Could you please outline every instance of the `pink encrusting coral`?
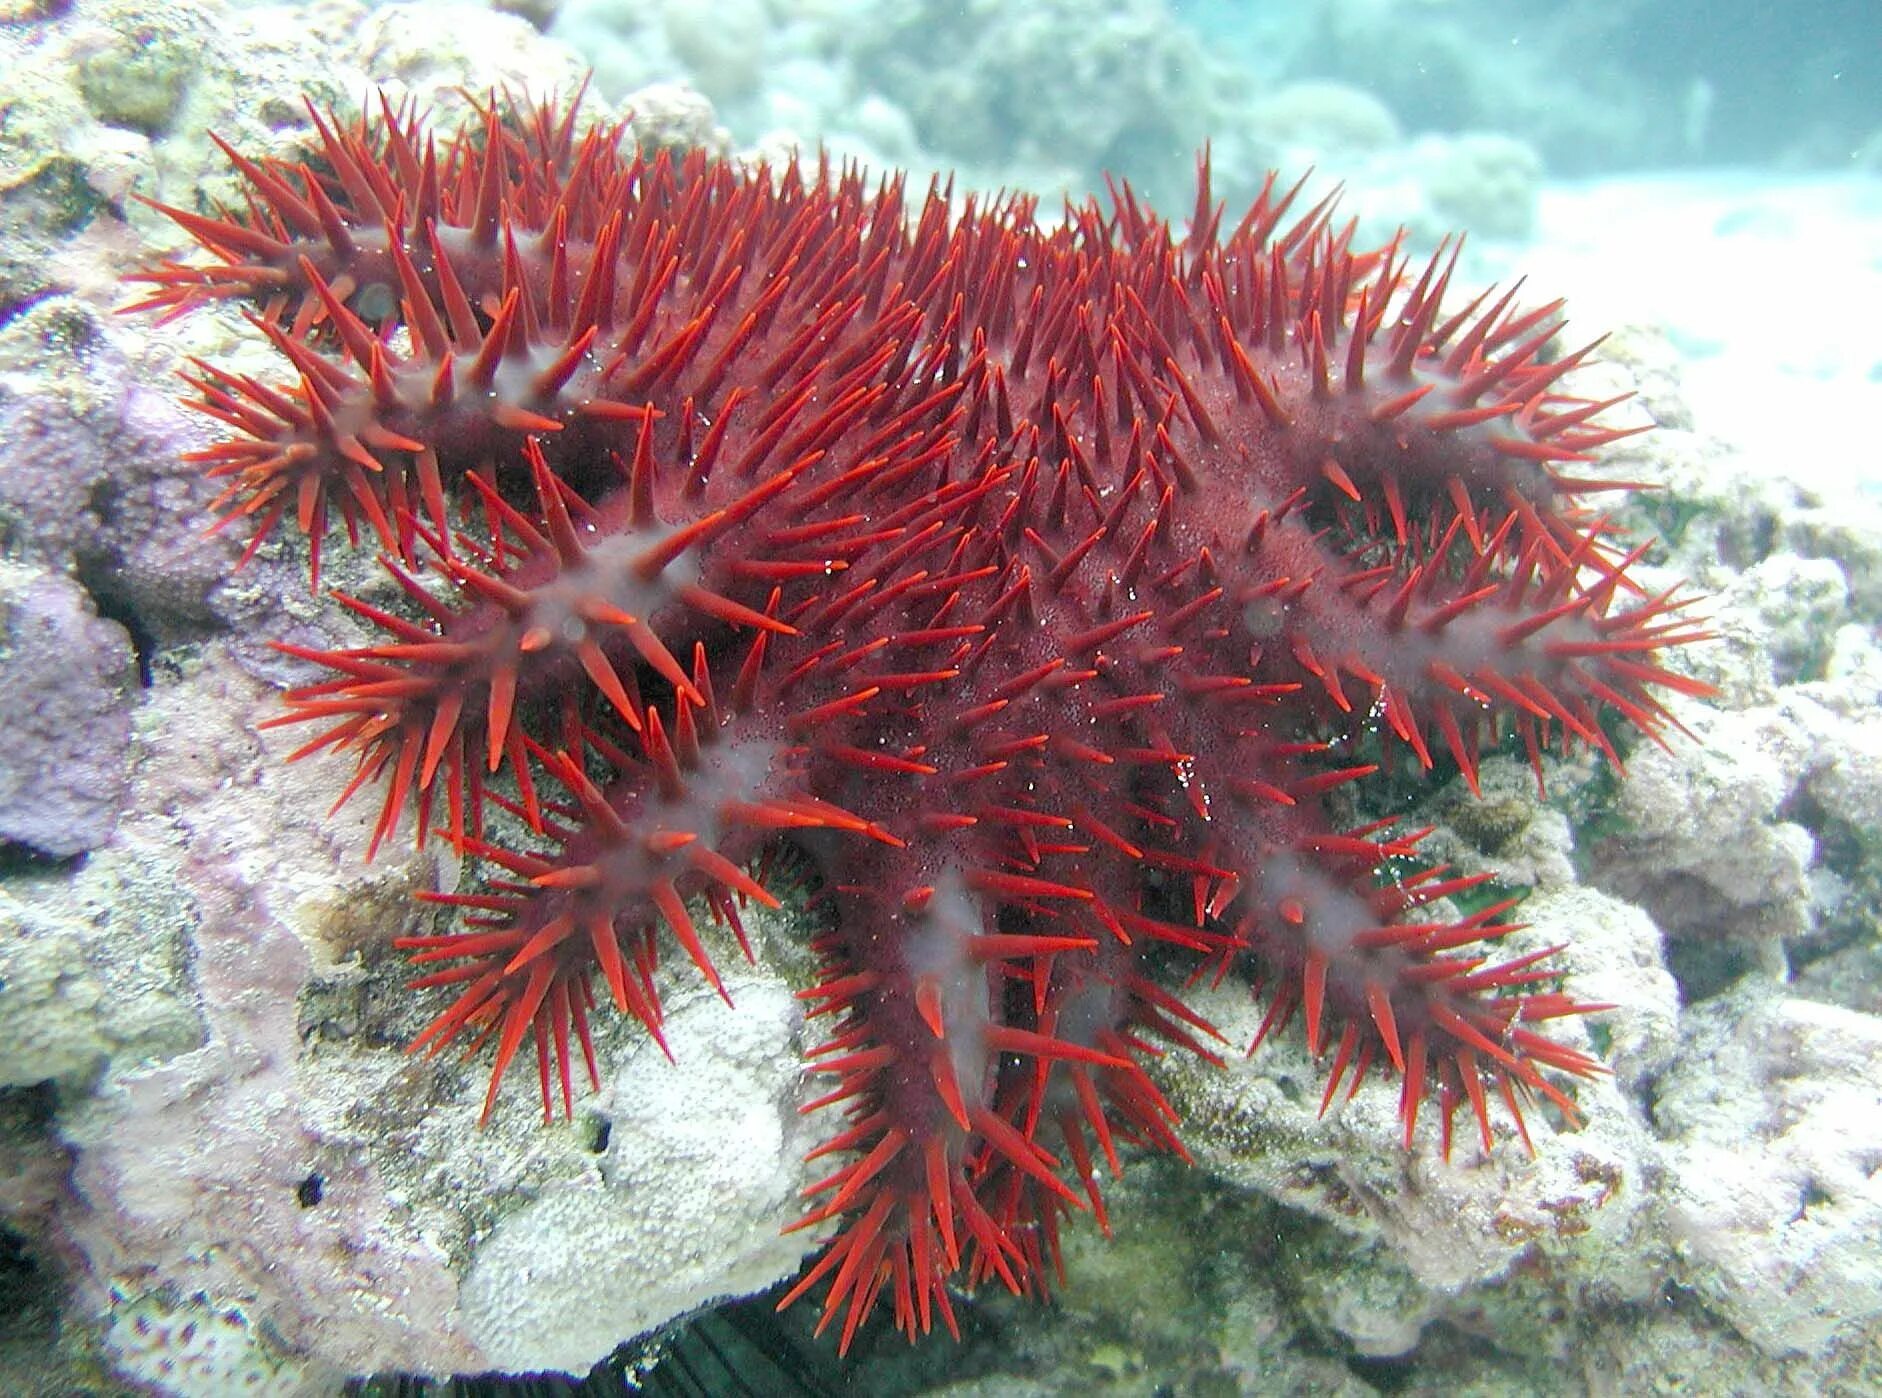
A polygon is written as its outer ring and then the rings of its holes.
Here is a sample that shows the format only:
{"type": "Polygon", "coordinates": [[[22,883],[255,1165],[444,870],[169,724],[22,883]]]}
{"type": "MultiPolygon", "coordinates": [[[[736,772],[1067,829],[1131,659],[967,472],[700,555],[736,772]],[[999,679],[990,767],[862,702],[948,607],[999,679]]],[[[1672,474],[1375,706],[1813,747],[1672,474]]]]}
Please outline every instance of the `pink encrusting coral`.
{"type": "Polygon", "coordinates": [[[1628,571],[1638,557],[1584,501],[1616,483],[1577,478],[1575,463],[1621,434],[1561,383],[1586,352],[1548,358],[1559,315],[1508,293],[1449,303],[1455,249],[1415,268],[1396,244],[1375,250],[1274,182],[1229,226],[1203,172],[1181,236],[1122,189],[1043,228],[1029,199],[960,197],[827,168],[768,170],[630,149],[619,126],[578,133],[574,110],[492,104],[441,144],[407,111],[347,124],[318,112],[311,165],[233,158],[250,191],[244,212],[169,214],[215,257],[148,269],[146,304],[170,312],[236,298],[298,376],[283,388],[203,363],[191,375],[196,405],[229,429],[200,459],[224,486],[219,509],[259,545],[289,521],[319,549],[333,532],[379,548],[407,606],[339,599],[382,636],[357,650],[286,648],[321,671],[276,720],[359,763],[349,795],[377,792],[376,848],[402,828],[445,839],[488,871],[478,891],[444,896],[466,925],[402,941],[441,1007],[421,1046],[489,1046],[489,1111],[515,1058],[532,1049],[546,1113],[570,1110],[575,1072],[598,1080],[589,1020],[604,1000],[661,1035],[654,966],[669,939],[715,987],[720,975],[692,920],[701,908],[737,930],[744,900],[768,901],[761,861],[788,842],[829,893],[809,1011],[830,1026],[810,1061],[835,1124],[803,1223],[828,1241],[791,1296],[819,1288],[845,1347],[883,1292],[910,1335],[953,1322],[949,1284],[989,1279],[1043,1294],[1069,1213],[1105,1214],[1098,1180],[1125,1143],[1181,1153],[1177,1118],[1143,1065],[1167,1046],[1211,1057],[1221,1036],[1183,1000],[1186,982],[1245,976],[1268,1003],[1263,1035],[1297,1016],[1329,1067],[1325,1102],[1378,1070],[1396,1077],[1406,1144],[1431,1100],[1447,1152],[1460,1105],[1489,1146],[1494,1100],[1522,1132],[1536,1101],[1574,1116],[1566,1085],[1599,1065],[1548,1036],[1547,1021],[1596,1009],[1560,988],[1545,951],[1500,959],[1508,901],[1453,918],[1433,906],[1481,880],[1405,869],[1422,832],[1338,825],[1327,797],[1391,760],[1454,765],[1474,788],[1481,751],[1513,734],[1538,766],[1545,743],[1599,747],[1616,716],[1656,738],[1672,721],[1658,696],[1706,689],[1664,666],[1664,653],[1702,636],[1673,594],[1644,595],[1628,571]],[[493,804],[535,833],[503,844],[493,804]]]}

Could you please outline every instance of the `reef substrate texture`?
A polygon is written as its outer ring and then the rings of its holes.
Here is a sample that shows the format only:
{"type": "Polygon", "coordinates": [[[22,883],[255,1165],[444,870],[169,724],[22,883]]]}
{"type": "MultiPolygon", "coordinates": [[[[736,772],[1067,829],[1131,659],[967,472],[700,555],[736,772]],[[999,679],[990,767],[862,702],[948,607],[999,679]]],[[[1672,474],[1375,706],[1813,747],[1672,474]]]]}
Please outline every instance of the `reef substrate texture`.
{"type": "Polygon", "coordinates": [[[1415,267],[1395,244],[1374,251],[1273,183],[1230,225],[1206,179],[1181,236],[1122,189],[1043,228],[1025,197],[973,198],[827,168],[767,170],[633,149],[618,125],[578,132],[574,109],[490,106],[447,140],[395,109],[352,124],[319,113],[310,164],[231,157],[248,187],[243,211],[165,211],[214,256],[143,271],[147,305],[172,313],[235,298],[298,376],[285,387],[203,363],[190,373],[195,406],[228,429],[199,459],[224,486],[218,508],[258,546],[288,521],[319,551],[331,533],[380,549],[402,605],[337,599],[382,636],[352,650],[282,647],[320,670],[276,719],[359,764],[348,797],[377,791],[375,849],[404,825],[482,862],[478,891],[440,895],[464,925],[401,941],[442,1006],[418,1046],[488,1046],[490,1109],[515,1058],[531,1049],[546,1109],[569,1111],[575,1070],[598,1080],[589,1023],[604,1000],[661,1036],[655,965],[669,939],[718,987],[692,908],[733,929],[788,845],[823,893],[810,1013],[830,1026],[811,1058],[833,1126],[803,1226],[828,1238],[792,1296],[817,1288],[845,1346],[883,1292],[911,1336],[954,1320],[949,1286],[988,1280],[1044,1294],[1071,1211],[1105,1217],[1099,1175],[1128,1144],[1181,1153],[1175,1114],[1142,1065],[1169,1048],[1213,1058],[1220,1040],[1180,987],[1242,977],[1267,999],[1265,1034],[1297,1016],[1329,1067],[1325,1101],[1377,1070],[1397,1078],[1406,1144],[1430,1100],[1446,1152],[1460,1104],[1489,1148],[1493,1116],[1547,1104],[1572,1119],[1567,1083],[1599,1068],[1546,1024],[1593,1009],[1559,987],[1545,952],[1498,957],[1508,901],[1445,917],[1432,905],[1479,882],[1415,863],[1419,831],[1339,825],[1329,795],[1393,760],[1475,776],[1487,744],[1582,744],[1612,753],[1604,722],[1664,732],[1662,693],[1704,690],[1662,665],[1664,651],[1700,637],[1673,595],[1643,596],[1616,541],[1574,465],[1619,434],[1560,382],[1583,355],[1547,358],[1559,314],[1506,293],[1445,307],[1456,251],[1415,267]]]}

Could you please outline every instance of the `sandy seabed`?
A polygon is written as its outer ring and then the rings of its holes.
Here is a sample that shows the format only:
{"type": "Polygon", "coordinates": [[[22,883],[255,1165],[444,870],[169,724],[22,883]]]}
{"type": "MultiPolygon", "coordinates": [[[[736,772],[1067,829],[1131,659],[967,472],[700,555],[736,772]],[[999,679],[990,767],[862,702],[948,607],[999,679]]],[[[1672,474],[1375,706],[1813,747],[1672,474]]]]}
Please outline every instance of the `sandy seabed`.
{"type": "Polygon", "coordinates": [[[1535,243],[1512,255],[1512,266],[1530,274],[1530,286],[1568,296],[1570,317],[1588,333],[1623,322],[1663,327],[1681,356],[1681,390],[1702,429],[1738,443],[1753,461],[1815,489],[1856,488],[1882,496],[1882,377],[1882,177],[1790,177],[1753,171],[1713,174],[1670,173],[1549,186],[1542,195],[1535,243]]]}

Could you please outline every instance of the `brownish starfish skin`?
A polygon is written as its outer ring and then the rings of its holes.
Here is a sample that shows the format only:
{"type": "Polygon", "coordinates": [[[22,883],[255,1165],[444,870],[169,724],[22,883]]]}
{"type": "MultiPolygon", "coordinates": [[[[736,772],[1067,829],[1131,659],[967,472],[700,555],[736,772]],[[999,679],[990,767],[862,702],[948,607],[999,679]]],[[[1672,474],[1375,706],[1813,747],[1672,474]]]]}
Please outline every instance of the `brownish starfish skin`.
{"type": "Polygon", "coordinates": [[[441,147],[409,112],[348,124],[314,111],[319,169],[232,156],[251,191],[244,214],[168,213],[216,259],[151,267],[146,308],[241,299],[299,377],[285,389],[199,363],[193,401],[229,432],[199,458],[224,487],[217,507],[258,545],[288,518],[319,547],[333,527],[374,540],[411,605],[403,615],[342,596],[384,639],[349,651],[282,647],[324,671],[274,722],[312,729],[301,752],[346,750],[381,794],[374,849],[403,821],[484,863],[461,930],[399,942],[451,998],[414,1047],[492,1044],[487,1116],[516,1054],[533,1043],[545,1110],[571,1110],[573,1058],[598,1080],[588,1021],[601,997],[661,1035],[654,963],[667,936],[718,986],[689,902],[739,929],[739,904],[773,899],[751,870],[782,841],[812,860],[834,908],[808,1002],[832,1027],[812,1061],[841,1120],[803,1222],[828,1241],[787,1301],[820,1285],[845,1347],[884,1290],[910,1337],[953,1320],[949,1284],[995,1277],[1016,1291],[1045,1292],[1069,1211],[1105,1213],[1093,1156],[1118,1169],[1120,1140],[1181,1153],[1176,1116],[1142,1066],[1163,1042],[1209,1057],[1216,1032],[1172,986],[1234,973],[1266,989],[1264,1036],[1299,1011],[1313,1052],[1333,1051],[1324,1104],[1377,1065],[1398,1076],[1405,1143],[1435,1098],[1447,1153],[1455,1108],[1467,1102],[1487,1150],[1495,1096],[1528,1142],[1522,1107],[1541,1098],[1573,1118],[1564,1083],[1600,1069],[1541,1025],[1595,1008],[1558,989],[1545,952],[1497,960],[1507,901],[1454,920],[1417,911],[1482,882],[1436,870],[1384,880],[1422,834],[1337,827],[1326,794],[1377,769],[1331,755],[1352,735],[1475,780],[1482,746],[1513,731],[1535,762],[1550,739],[1612,751],[1602,725],[1618,718],[1657,738],[1671,722],[1659,693],[1703,694],[1663,653],[1704,637],[1673,594],[1645,597],[1627,573],[1637,558],[1582,501],[1617,486],[1570,473],[1618,432],[1560,381],[1588,352],[1547,359],[1559,306],[1520,307],[1514,291],[1446,308],[1455,250],[1414,271],[1395,243],[1374,251],[1272,182],[1227,233],[1205,169],[1182,237],[1123,190],[1044,229],[1026,198],[906,200],[903,181],[636,152],[619,125],[576,134],[575,107],[506,110],[495,103],[441,147]],[[520,849],[484,829],[495,801],[535,832],[520,849]]]}

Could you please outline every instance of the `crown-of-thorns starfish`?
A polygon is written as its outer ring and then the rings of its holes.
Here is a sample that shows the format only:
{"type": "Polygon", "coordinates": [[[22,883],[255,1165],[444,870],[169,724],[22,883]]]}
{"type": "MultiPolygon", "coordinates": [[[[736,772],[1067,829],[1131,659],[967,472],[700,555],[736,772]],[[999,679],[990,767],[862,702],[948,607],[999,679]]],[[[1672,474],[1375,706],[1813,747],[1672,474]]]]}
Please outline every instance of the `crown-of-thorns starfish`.
{"type": "Polygon", "coordinates": [[[380,549],[404,610],[339,598],[381,637],[353,650],[282,647],[319,671],[275,720],[358,762],[347,797],[376,787],[375,850],[403,823],[481,862],[481,891],[446,896],[465,926],[399,942],[451,998],[414,1047],[490,1046],[489,1115],[506,1069],[532,1044],[546,1114],[570,1110],[573,1058],[598,1082],[589,1021],[603,998],[661,1037],[655,962],[669,936],[715,988],[720,977],[689,907],[741,929],[740,904],[771,901],[758,862],[786,842],[818,872],[829,906],[808,1013],[831,1026],[810,1064],[830,1085],[807,1109],[837,1117],[805,1218],[825,1247],[787,1300],[819,1287],[845,1348],[884,1291],[909,1335],[955,1323],[949,1285],[987,1279],[1043,1295],[1070,1212],[1106,1217],[1095,1160],[1117,1171],[1121,1143],[1182,1154],[1176,1115],[1143,1065],[1169,1045],[1211,1059],[1220,1037],[1176,987],[1236,975],[1267,998],[1262,1037],[1299,1015],[1312,1051],[1332,1058],[1321,1109],[1378,1069],[1397,1077],[1405,1142],[1433,1099],[1446,1152],[1460,1104],[1489,1148],[1494,1097],[1527,1144],[1526,1106],[1575,1111],[1563,1084],[1600,1069],[1544,1025],[1594,1009],[1558,987],[1545,950],[1499,959],[1510,901],[1451,918],[1432,906],[1481,882],[1437,868],[1384,878],[1424,832],[1337,826],[1326,797],[1392,759],[1455,767],[1474,790],[1483,749],[1514,734],[1537,768],[1547,742],[1613,751],[1602,725],[1620,720],[1657,739],[1673,721],[1659,696],[1706,690],[1663,664],[1665,652],[1703,637],[1673,593],[1645,596],[1628,572],[1640,555],[1583,502],[1626,484],[1575,475],[1588,453],[1624,434],[1561,383],[1588,351],[1548,358],[1559,305],[1528,306],[1515,288],[1448,305],[1456,246],[1415,267],[1395,242],[1375,251],[1274,180],[1226,227],[1203,163],[1194,212],[1180,237],[1123,187],[1043,228],[1029,198],[924,195],[827,166],[773,170],[633,149],[623,124],[579,129],[575,108],[491,103],[442,143],[407,109],[349,123],[315,110],[308,164],[230,156],[248,189],[241,211],[164,210],[214,258],[163,262],[137,275],[163,313],[235,300],[293,371],[286,387],[197,363],[193,404],[228,429],[199,459],[223,488],[216,508],[257,547],[289,519],[319,549],[334,528],[380,549]],[[485,818],[494,803],[530,833],[506,845],[485,818]]]}

